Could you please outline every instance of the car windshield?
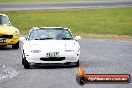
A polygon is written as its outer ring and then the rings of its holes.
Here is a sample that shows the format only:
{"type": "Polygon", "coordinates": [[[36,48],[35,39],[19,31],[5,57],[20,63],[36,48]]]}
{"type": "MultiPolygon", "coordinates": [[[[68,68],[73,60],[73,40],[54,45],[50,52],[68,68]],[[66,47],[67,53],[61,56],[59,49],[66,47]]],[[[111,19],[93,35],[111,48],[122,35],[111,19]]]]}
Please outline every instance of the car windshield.
{"type": "Polygon", "coordinates": [[[50,39],[55,40],[73,40],[73,38],[69,30],[68,29],[60,28],[39,28],[41,29],[32,30],[29,36],[29,40],[46,40],[50,39]]]}
{"type": "Polygon", "coordinates": [[[5,24],[9,25],[9,21],[7,16],[4,16],[0,15],[0,24],[5,24]]]}

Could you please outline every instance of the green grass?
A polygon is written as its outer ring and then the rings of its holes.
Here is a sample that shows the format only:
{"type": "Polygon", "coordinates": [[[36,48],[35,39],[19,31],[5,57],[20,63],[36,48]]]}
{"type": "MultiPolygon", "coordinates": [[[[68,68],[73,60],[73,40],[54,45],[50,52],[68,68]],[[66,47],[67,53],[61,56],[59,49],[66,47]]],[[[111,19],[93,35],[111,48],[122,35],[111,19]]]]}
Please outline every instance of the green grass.
{"type": "Polygon", "coordinates": [[[0,2],[63,2],[76,1],[105,1],[103,0],[0,0],[0,2]]]}
{"type": "Polygon", "coordinates": [[[70,28],[73,33],[76,34],[88,33],[89,34],[103,34],[122,35],[127,35],[132,36],[132,8],[114,8],[112,9],[88,9],[82,10],[84,9],[78,10],[47,10],[29,11],[0,11],[0,13],[2,13],[7,14],[10,18],[12,25],[13,25],[19,29],[22,34],[27,34],[32,27],[53,26],[57,26],[66,27],[70,28]]]}

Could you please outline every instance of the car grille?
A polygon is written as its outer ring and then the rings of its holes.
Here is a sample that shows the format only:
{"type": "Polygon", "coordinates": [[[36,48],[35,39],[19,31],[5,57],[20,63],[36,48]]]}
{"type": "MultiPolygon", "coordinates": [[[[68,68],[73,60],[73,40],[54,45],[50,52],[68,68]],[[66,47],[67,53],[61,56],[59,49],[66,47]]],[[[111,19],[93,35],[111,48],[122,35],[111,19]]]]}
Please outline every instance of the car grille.
{"type": "Polygon", "coordinates": [[[60,61],[65,60],[65,57],[50,57],[48,58],[40,58],[40,60],[45,61],[60,61]]]}
{"type": "Polygon", "coordinates": [[[13,35],[6,35],[0,34],[0,38],[5,38],[9,39],[13,38],[13,35]]]}

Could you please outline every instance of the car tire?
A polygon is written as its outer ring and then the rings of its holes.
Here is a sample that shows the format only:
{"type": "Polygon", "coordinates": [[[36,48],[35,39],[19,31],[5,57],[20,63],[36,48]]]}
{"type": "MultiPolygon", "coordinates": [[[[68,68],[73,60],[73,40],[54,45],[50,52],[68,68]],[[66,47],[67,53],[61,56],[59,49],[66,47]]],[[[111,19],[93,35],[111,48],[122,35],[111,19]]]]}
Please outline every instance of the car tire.
{"type": "Polygon", "coordinates": [[[30,69],[30,66],[27,60],[25,58],[24,61],[24,68],[26,69],[30,69]]]}
{"type": "Polygon", "coordinates": [[[79,59],[76,63],[76,67],[79,67],[79,59]]]}
{"type": "Polygon", "coordinates": [[[22,57],[22,65],[24,65],[25,57],[23,52],[22,57]]]}
{"type": "Polygon", "coordinates": [[[17,43],[12,45],[13,50],[14,49],[18,49],[19,47],[19,40],[17,43]]]}

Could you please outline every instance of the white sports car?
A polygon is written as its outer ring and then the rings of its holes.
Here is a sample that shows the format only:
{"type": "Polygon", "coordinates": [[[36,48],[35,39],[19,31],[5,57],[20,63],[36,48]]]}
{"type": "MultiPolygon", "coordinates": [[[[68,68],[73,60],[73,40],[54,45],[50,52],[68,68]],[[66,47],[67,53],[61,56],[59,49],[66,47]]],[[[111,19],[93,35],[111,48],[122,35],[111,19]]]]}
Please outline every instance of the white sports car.
{"type": "Polygon", "coordinates": [[[79,65],[80,47],[78,42],[76,41],[82,38],[79,36],[73,37],[71,32],[70,29],[66,28],[58,27],[39,27],[41,28],[36,27],[31,29],[29,35],[26,37],[21,38],[20,40],[23,41],[22,50],[22,64],[23,64],[25,69],[29,69],[30,67],[30,65],[42,65],[46,66],[48,65],[52,66],[57,65],[70,65],[79,66],[79,65]]]}

